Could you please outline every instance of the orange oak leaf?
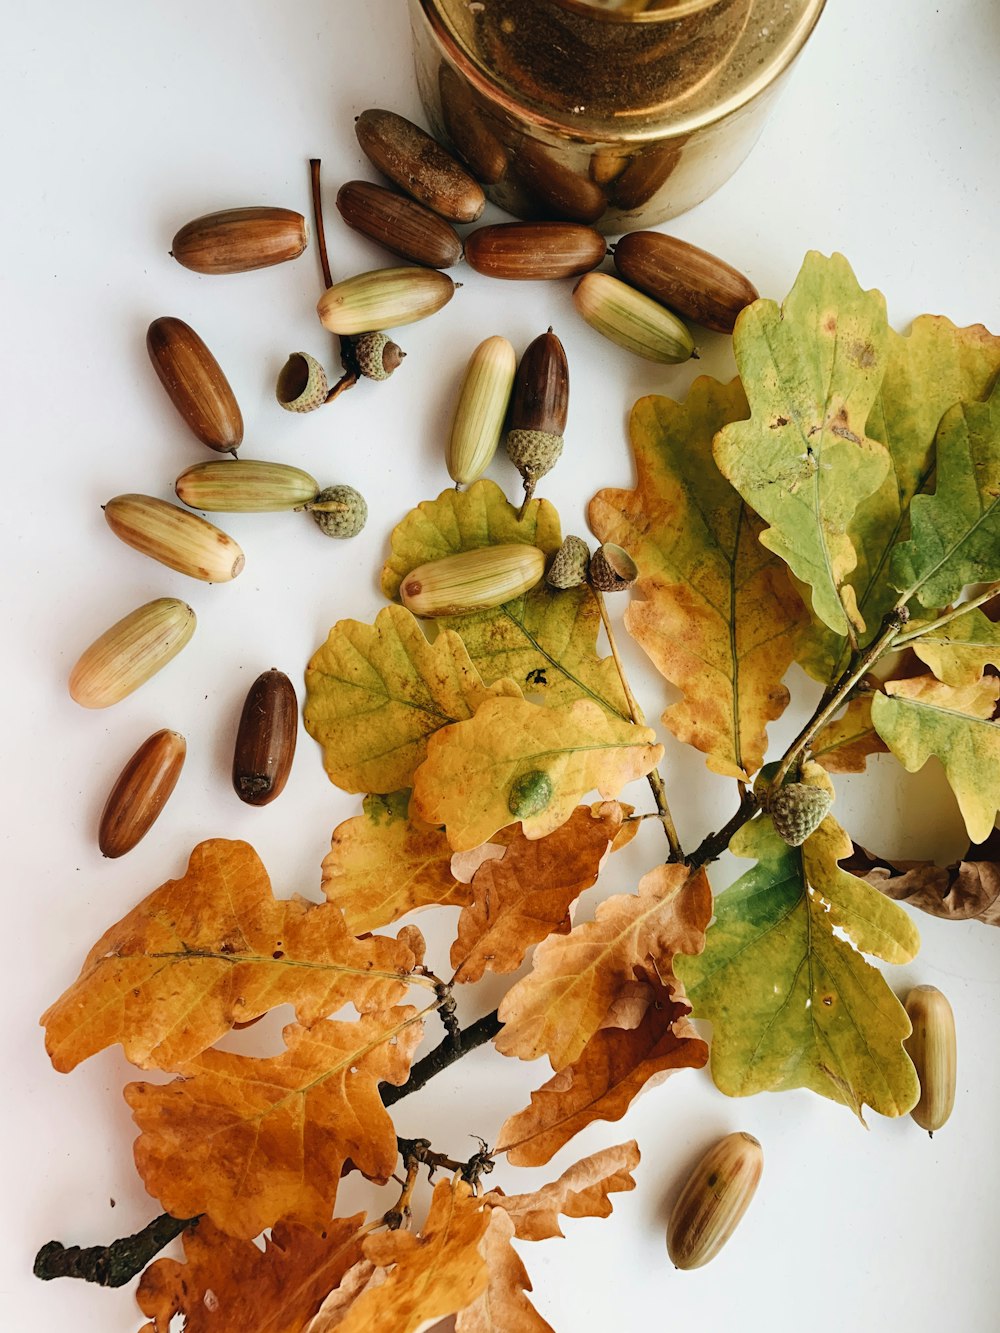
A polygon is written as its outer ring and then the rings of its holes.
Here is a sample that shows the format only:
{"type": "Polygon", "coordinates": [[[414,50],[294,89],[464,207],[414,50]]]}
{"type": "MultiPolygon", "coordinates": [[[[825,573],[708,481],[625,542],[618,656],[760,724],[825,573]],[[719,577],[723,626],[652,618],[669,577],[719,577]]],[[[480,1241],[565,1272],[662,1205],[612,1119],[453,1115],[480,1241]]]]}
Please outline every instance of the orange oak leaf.
{"type": "Polygon", "coordinates": [[[487,970],[503,974],[519,967],[528,949],[559,928],[574,900],[596,882],[601,861],[622,825],[623,810],[616,802],[606,802],[594,813],[589,805],[578,807],[566,823],[545,838],[532,841],[519,834],[511,843],[500,860],[485,860],[472,880],[472,902],[463,909],[450,957],[457,982],[477,982],[487,970]]]}
{"type": "Polygon", "coordinates": [[[708,1048],[687,1019],[690,1009],[672,975],[667,985],[651,972],[645,974],[649,1003],[641,1022],[629,1030],[605,1026],[591,1037],[578,1060],[555,1075],[531,1096],[530,1106],[506,1119],[499,1133],[497,1151],[506,1153],[509,1161],[518,1166],[537,1166],[545,1163],[583,1128],[597,1120],[617,1121],[623,1116],[634,1098],[652,1080],[658,1082],[679,1068],[702,1068],[708,1061],[708,1048]]]}
{"type": "Polygon", "coordinates": [[[711,770],[745,780],[762,766],[766,745],[765,725],[782,715],[790,696],[780,681],[794,658],[796,629],[808,619],[804,607],[789,581],[783,562],[759,543],[760,526],[716,465],[712,450],[714,436],[727,424],[745,419],[750,413],[739,378],[726,385],[702,376],[694,381],[684,404],[656,395],[637,401],[630,417],[630,439],[638,476],[635,490],[601,490],[590,503],[588,518],[599,539],[621,544],[639,565],[640,577],[624,623],[663,676],[682,691],[683,697],[663,714],[664,723],[681,740],[704,752],[711,770]]]}
{"type": "Polygon", "coordinates": [[[248,1240],[283,1217],[322,1229],[328,1224],[342,1170],[348,1159],[369,1179],[385,1182],[397,1162],[397,1144],[393,1125],[379,1095],[378,1082],[403,1083],[422,1033],[419,1011],[409,1005],[362,1017],[355,1022],[324,1021],[308,1029],[292,1024],[283,1031],[287,1050],[277,1057],[259,1059],[211,1050],[180,1067],[181,1077],[164,1086],[134,1082],[124,1092],[141,1133],[135,1144],[135,1161],[147,1188],[176,1217],[206,1214],[225,1233],[248,1240]]]}
{"type": "Polygon", "coordinates": [[[578,1060],[622,990],[632,985],[635,969],[650,960],[665,974],[675,953],[696,954],[704,949],[704,933],[712,913],[712,893],[704,871],[691,872],[682,863],[659,866],[642,878],[637,893],[610,897],[598,907],[594,920],[577,926],[567,936],[552,936],[536,948],[532,971],[512,988],[501,1003],[498,1015],[504,1026],[494,1043],[505,1054],[531,1060],[547,1053],[557,1072],[578,1060]]]}
{"type": "Polygon", "coordinates": [[[307,1025],[351,1002],[361,1011],[387,1007],[402,997],[413,961],[410,950],[391,939],[354,940],[336,906],[274,898],[265,868],[252,847],[243,842],[213,839],[195,847],[184,877],[164,883],[104,935],[92,949],[76,982],[42,1016],[48,1052],[56,1069],[66,1072],[97,1051],[120,1041],[130,1062],[141,1067],[174,1068],[208,1048],[235,1024],[249,1022],[281,1003],[293,1003],[299,1021],[307,1025]]]}
{"type": "Polygon", "coordinates": [[[183,1238],[186,1263],[163,1258],[150,1265],[142,1275],[136,1296],[140,1310],[152,1320],[140,1333],[169,1333],[172,1317],[183,1314],[185,1333],[250,1333],[250,1329],[270,1333],[299,1333],[332,1288],[336,1287],[360,1255],[364,1214],[332,1220],[320,1234],[296,1223],[277,1223],[261,1249],[255,1243],[226,1236],[205,1219],[185,1231],[183,1238]]]}
{"type": "Polygon", "coordinates": [[[336,903],[344,913],[351,934],[359,935],[390,923],[412,911],[431,905],[462,906],[471,900],[471,886],[459,882],[451,872],[452,852],[444,832],[409,816],[409,790],[385,796],[369,796],[364,803],[364,814],[341,823],[333,832],[331,848],[322,865],[322,888],[328,899],[336,903]]]}
{"type": "Polygon", "coordinates": [[[491,1206],[504,1209],[513,1220],[517,1239],[534,1241],[563,1236],[558,1220],[560,1215],[576,1218],[609,1216],[613,1209],[610,1193],[631,1191],[636,1185],[631,1173],[639,1163],[640,1155],[637,1143],[633,1141],[605,1149],[575,1163],[556,1180],[534,1192],[517,1195],[504,1195],[497,1192],[487,1195],[486,1200],[491,1206]]]}
{"type": "Polygon", "coordinates": [[[455,1324],[455,1333],[554,1333],[550,1324],[540,1316],[525,1294],[533,1288],[522,1260],[511,1244],[515,1229],[513,1219],[502,1207],[491,1208],[488,1228],[480,1244],[481,1253],[489,1271],[489,1285],[476,1301],[458,1314],[455,1324]]]}
{"type": "Polygon", "coordinates": [[[364,1290],[338,1326],[345,1333],[375,1333],[376,1329],[394,1333],[412,1333],[473,1303],[486,1288],[490,1275],[479,1247],[490,1221],[490,1211],[463,1180],[441,1180],[434,1189],[430,1209],[419,1236],[403,1230],[370,1236],[364,1243],[364,1256],[377,1266],[390,1270],[384,1284],[364,1290]]]}
{"type": "Polygon", "coordinates": [[[384,1283],[387,1274],[385,1269],[376,1267],[370,1260],[362,1258],[345,1274],[337,1288],[329,1293],[319,1310],[302,1333],[332,1333],[332,1330],[341,1328],[346,1317],[355,1301],[367,1290],[376,1288],[384,1283]]]}

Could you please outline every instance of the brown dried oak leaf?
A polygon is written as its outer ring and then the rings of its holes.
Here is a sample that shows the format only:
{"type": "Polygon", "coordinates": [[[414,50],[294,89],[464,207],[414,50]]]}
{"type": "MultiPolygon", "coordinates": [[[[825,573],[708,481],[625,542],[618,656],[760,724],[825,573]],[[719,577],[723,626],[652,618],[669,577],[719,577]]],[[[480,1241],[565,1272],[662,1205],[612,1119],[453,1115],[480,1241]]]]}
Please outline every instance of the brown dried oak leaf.
{"type": "Polygon", "coordinates": [[[526,1295],[533,1287],[520,1257],[511,1244],[515,1231],[513,1218],[500,1207],[491,1209],[489,1225],[480,1245],[480,1250],[489,1271],[489,1285],[476,1301],[458,1314],[455,1325],[455,1333],[554,1333],[551,1325],[538,1314],[526,1295]]]}
{"type": "Polygon", "coordinates": [[[243,1333],[266,1329],[268,1333],[299,1333],[332,1288],[336,1287],[360,1255],[364,1214],[331,1221],[321,1234],[295,1223],[278,1223],[264,1243],[263,1251],[251,1241],[229,1238],[205,1220],[185,1231],[183,1239],[186,1262],[160,1258],[144,1271],[137,1293],[138,1306],[151,1320],[140,1333],[168,1333],[174,1315],[183,1314],[185,1333],[243,1333]]]}
{"type": "Polygon", "coordinates": [[[65,1072],[99,1050],[120,1041],[130,1062],[142,1068],[175,1068],[207,1049],[235,1024],[249,1022],[281,1003],[293,1003],[299,1022],[310,1024],[351,1002],[361,1011],[387,1007],[402,997],[413,961],[411,950],[391,939],[354,940],[338,907],[299,899],[275,900],[265,868],[251,846],[243,842],[212,839],[194,848],[185,875],[160,886],[99,940],[86,959],[78,980],[42,1015],[48,1052],[56,1069],[65,1072]]]}
{"type": "Polygon", "coordinates": [[[141,1133],[134,1147],[137,1168],[149,1192],[175,1217],[206,1214],[225,1233],[249,1240],[283,1217],[322,1229],[329,1223],[340,1177],[348,1158],[367,1178],[385,1183],[397,1163],[397,1143],[393,1124],[379,1096],[379,1082],[403,1083],[423,1031],[418,1010],[408,1006],[363,1016],[355,1022],[324,1021],[309,1029],[291,1024],[283,1033],[287,1050],[277,1057],[259,1059],[210,1050],[180,1067],[181,1078],[163,1086],[135,1082],[124,1090],[141,1133]]]}
{"type": "Polygon", "coordinates": [[[940,918],[952,920],[977,920],[989,925],[1000,926],[1000,829],[995,829],[983,843],[971,843],[961,861],[942,867],[928,861],[890,861],[879,857],[856,844],[850,857],[841,866],[896,901],[902,901],[940,918]]]}
{"type": "Polygon", "coordinates": [[[504,1195],[496,1191],[486,1196],[486,1202],[507,1212],[514,1223],[517,1239],[535,1241],[564,1236],[559,1223],[559,1215],[573,1218],[609,1216],[613,1209],[610,1193],[631,1191],[636,1185],[631,1173],[639,1163],[640,1155],[637,1143],[633,1141],[605,1149],[575,1163],[555,1181],[530,1194],[504,1195]]]}

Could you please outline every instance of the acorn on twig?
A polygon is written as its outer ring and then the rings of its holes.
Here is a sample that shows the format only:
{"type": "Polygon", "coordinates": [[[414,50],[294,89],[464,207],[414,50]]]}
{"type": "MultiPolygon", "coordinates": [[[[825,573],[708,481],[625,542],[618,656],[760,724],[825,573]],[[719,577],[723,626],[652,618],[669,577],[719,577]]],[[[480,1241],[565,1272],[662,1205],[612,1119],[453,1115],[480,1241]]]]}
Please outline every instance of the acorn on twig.
{"type": "Polygon", "coordinates": [[[784,842],[791,846],[801,846],[820,825],[832,806],[833,798],[825,788],[800,782],[785,783],[777,792],[771,792],[765,807],[772,820],[775,830],[784,842]]]}
{"type": "Polygon", "coordinates": [[[509,457],[521,473],[525,492],[522,510],[532,496],[538,480],[549,472],[561,455],[568,408],[569,379],[566,355],[561,341],[550,329],[535,339],[523,354],[516,373],[508,420],[508,430],[505,445],[509,457]]]}
{"type": "Polygon", "coordinates": [[[375,331],[361,334],[353,340],[353,350],[361,374],[367,378],[377,381],[388,379],[407,354],[383,332],[375,331]]]}

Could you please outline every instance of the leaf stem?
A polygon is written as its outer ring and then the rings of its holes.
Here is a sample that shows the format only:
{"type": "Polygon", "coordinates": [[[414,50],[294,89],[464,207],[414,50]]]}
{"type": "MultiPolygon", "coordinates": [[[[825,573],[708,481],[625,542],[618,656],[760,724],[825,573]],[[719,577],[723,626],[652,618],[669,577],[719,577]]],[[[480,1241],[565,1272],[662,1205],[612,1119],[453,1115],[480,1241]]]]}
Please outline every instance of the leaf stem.
{"type": "Polygon", "coordinates": [[[968,612],[991,600],[1000,594],[1000,583],[993,583],[983,592],[930,622],[916,627],[897,637],[894,646],[899,647],[938,630],[968,612]]]}
{"type": "MultiPolygon", "coordinates": [[[[628,682],[602,592],[598,588],[593,588],[604,629],[633,723],[637,725],[643,725],[643,715],[628,682]]],[[[683,850],[669,807],[662,777],[657,768],[647,774],[647,780],[652,791],[658,814],[670,847],[670,862],[681,862],[684,858],[683,850]]]]}

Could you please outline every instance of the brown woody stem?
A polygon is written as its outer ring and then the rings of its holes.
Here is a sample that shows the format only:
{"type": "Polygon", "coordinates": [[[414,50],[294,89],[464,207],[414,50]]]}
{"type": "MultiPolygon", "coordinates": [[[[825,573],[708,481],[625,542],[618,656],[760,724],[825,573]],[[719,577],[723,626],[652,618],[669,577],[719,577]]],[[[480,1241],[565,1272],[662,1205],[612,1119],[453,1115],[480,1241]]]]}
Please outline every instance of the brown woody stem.
{"type": "MultiPolygon", "coordinates": [[[[334,285],[329,260],[325,231],[321,186],[321,159],[309,159],[312,207],[316,239],[325,291],[334,285]]],[[[361,375],[353,340],[350,336],[339,336],[337,340],[340,359],[345,373],[329,390],[325,402],[332,402],[342,393],[356,384],[361,375]]]]}
{"type": "Polygon", "coordinates": [[[916,627],[898,636],[893,646],[898,648],[923,636],[938,630],[957,618],[1000,595],[1000,583],[994,583],[983,592],[954,608],[931,622],[916,627]]]}

